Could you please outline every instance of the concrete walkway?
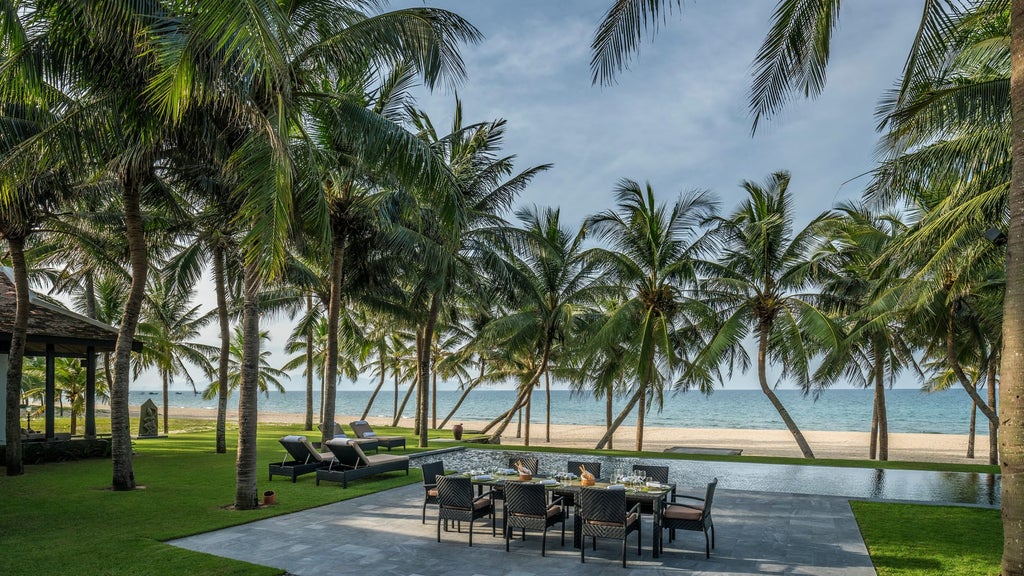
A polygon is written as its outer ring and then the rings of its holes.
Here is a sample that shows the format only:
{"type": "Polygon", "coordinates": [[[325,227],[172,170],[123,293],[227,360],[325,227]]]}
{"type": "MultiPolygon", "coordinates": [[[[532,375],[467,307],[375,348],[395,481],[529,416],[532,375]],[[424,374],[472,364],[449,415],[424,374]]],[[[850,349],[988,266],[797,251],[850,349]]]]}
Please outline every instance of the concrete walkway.
{"type": "MultiPolygon", "coordinates": [[[[500,510],[498,537],[491,538],[489,520],[476,522],[473,548],[469,547],[466,533],[442,532],[442,543],[437,543],[435,518],[428,507],[427,524],[421,524],[422,487],[416,484],[317,508],[168,542],[174,546],[279,568],[297,576],[353,575],[374,576],[507,575],[511,576],[622,575],[619,541],[599,540],[596,553],[588,546],[586,564],[580,564],[579,551],[572,547],[571,517],[567,523],[566,547],[560,546],[556,528],[549,532],[547,557],[540,557],[540,536],[527,533],[527,541],[514,540],[509,554],[500,535],[500,510]]],[[[629,575],[692,574],[803,574],[849,576],[866,576],[876,574],[846,498],[718,490],[715,501],[716,546],[710,559],[705,559],[702,533],[678,531],[675,543],[666,542],[665,554],[656,560],[651,553],[652,521],[645,515],[642,557],[635,556],[635,536],[630,535],[629,575]]],[[[340,489],[331,485],[319,489],[340,489]]]]}

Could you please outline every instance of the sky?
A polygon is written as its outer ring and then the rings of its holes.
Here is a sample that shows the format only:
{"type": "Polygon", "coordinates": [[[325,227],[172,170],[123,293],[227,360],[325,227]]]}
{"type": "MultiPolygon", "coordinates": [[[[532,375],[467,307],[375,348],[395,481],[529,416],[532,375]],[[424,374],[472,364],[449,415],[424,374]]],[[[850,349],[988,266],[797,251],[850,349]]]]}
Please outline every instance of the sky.
{"type": "MultiPolygon", "coordinates": [[[[594,86],[590,79],[590,40],[611,0],[408,0],[391,2],[389,9],[426,5],[453,11],[477,27],[485,39],[462,50],[468,76],[456,90],[463,106],[464,123],[506,119],[505,153],[515,155],[517,170],[551,162],[555,167],[539,175],[522,195],[519,205],[558,206],[565,225],[578,226],[587,215],[612,207],[615,183],[624,178],[650,183],[660,199],[667,202],[689,190],[711,190],[728,212],[744,198],[741,181],[764,182],[774,171],[789,170],[798,228],[840,201],[858,199],[877,160],[874,109],[885,92],[897,83],[920,16],[923,0],[861,0],[843,3],[838,29],[834,33],[827,85],[821,98],[793,102],[752,136],[747,101],[754,57],[766,33],[775,3],[767,0],[692,1],[672,10],[652,41],[646,41],[613,86],[594,86]]],[[[417,105],[428,113],[440,133],[451,124],[456,92],[419,90],[417,105]]],[[[271,322],[273,365],[282,365],[286,357],[281,351],[291,326],[285,318],[271,322]]],[[[757,388],[755,372],[736,375],[726,389],[757,388]]],[[[286,388],[304,390],[304,378],[296,373],[286,388]]],[[[138,381],[137,389],[158,389],[156,379],[138,381]]],[[[366,381],[341,384],[346,389],[373,387],[366,381]]],[[[215,330],[209,330],[211,344],[216,344],[215,330]]],[[[203,295],[204,305],[214,300],[203,295]]]]}

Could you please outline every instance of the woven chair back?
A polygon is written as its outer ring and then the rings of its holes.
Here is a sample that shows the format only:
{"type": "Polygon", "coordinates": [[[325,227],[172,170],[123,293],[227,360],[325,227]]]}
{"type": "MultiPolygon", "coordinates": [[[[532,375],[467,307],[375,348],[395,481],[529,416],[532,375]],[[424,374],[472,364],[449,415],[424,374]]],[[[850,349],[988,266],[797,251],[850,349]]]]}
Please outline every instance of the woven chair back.
{"type": "Polygon", "coordinates": [[[713,500],[718,481],[715,477],[712,482],[708,484],[701,519],[703,521],[707,519],[711,512],[713,500]]]}
{"type": "Polygon", "coordinates": [[[423,485],[433,485],[437,483],[436,478],[444,473],[444,466],[442,461],[438,461],[422,464],[423,485]]]}
{"type": "Polygon", "coordinates": [[[579,495],[580,501],[579,516],[585,522],[595,522],[624,524],[626,519],[626,495],[625,490],[610,490],[602,488],[582,488],[579,495]]]}
{"type": "Polygon", "coordinates": [[[438,503],[442,509],[447,508],[472,509],[474,500],[472,483],[468,477],[451,475],[442,475],[436,477],[438,494],[438,503]]]}
{"type": "Polygon", "coordinates": [[[567,471],[574,474],[579,475],[581,474],[580,466],[582,465],[589,473],[593,474],[595,478],[601,478],[602,476],[601,472],[602,466],[600,462],[586,461],[577,461],[569,460],[567,463],[567,471]]]}
{"type": "Polygon", "coordinates": [[[517,462],[522,464],[522,466],[530,470],[533,476],[539,475],[539,460],[537,457],[517,456],[513,456],[508,459],[509,468],[517,468],[517,462]]]}
{"type": "Polygon", "coordinates": [[[637,464],[632,466],[634,471],[640,470],[644,470],[647,476],[658,482],[667,484],[670,482],[669,477],[669,467],[667,466],[647,465],[637,464]]]}
{"type": "Polygon", "coordinates": [[[529,484],[510,482],[505,485],[505,510],[506,514],[545,517],[547,509],[545,487],[539,484],[529,484]]]}

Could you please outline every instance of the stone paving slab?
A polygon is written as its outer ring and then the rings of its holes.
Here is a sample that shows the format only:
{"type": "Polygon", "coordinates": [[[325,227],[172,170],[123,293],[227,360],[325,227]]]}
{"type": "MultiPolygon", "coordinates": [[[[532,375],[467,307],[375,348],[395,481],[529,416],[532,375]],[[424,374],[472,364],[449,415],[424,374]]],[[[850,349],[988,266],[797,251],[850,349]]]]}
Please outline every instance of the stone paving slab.
{"type": "MultiPolygon", "coordinates": [[[[343,502],[168,542],[182,548],[279,568],[297,576],[315,576],[357,574],[361,576],[555,576],[570,575],[591,576],[622,575],[620,541],[599,540],[596,553],[588,543],[586,564],[580,564],[578,549],[572,547],[571,517],[567,524],[566,546],[560,546],[557,526],[549,531],[547,557],[540,557],[540,535],[528,533],[526,541],[514,540],[507,554],[500,533],[500,511],[498,537],[491,537],[490,520],[479,520],[475,526],[473,547],[469,548],[465,524],[462,533],[443,531],[440,544],[436,540],[436,518],[428,507],[427,524],[421,524],[422,486],[411,485],[343,502]]],[[[649,516],[644,516],[642,557],[637,558],[634,536],[630,536],[628,558],[630,576],[775,574],[804,574],[846,576],[872,576],[875,572],[846,498],[718,490],[715,502],[716,547],[706,560],[702,533],[677,530],[676,541],[669,544],[666,531],[665,554],[653,559],[651,548],[652,528],[649,516]]],[[[332,486],[310,489],[340,489],[332,486]]]]}

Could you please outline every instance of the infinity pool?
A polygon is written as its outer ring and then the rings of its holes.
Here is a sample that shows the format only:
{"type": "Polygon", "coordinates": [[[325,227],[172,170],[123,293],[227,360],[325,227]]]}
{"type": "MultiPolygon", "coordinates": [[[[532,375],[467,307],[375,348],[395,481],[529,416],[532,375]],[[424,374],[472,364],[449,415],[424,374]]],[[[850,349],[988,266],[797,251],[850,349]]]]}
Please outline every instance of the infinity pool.
{"type": "MultiPolygon", "coordinates": [[[[968,504],[996,507],[1000,505],[1000,476],[996,474],[847,468],[641,458],[590,456],[546,452],[532,454],[540,459],[540,475],[565,471],[567,459],[601,461],[604,476],[616,469],[631,469],[634,464],[652,464],[669,466],[671,479],[677,483],[680,489],[702,487],[717,476],[721,489],[841,496],[850,498],[916,501],[931,503],[968,504]]],[[[467,470],[473,468],[505,467],[510,455],[527,455],[527,452],[465,449],[448,452],[438,456],[448,469],[467,470]]]]}

